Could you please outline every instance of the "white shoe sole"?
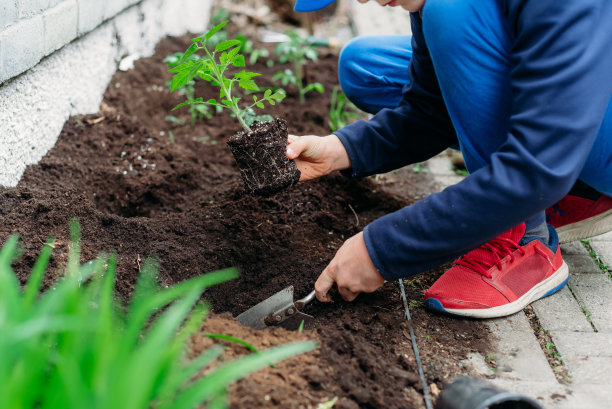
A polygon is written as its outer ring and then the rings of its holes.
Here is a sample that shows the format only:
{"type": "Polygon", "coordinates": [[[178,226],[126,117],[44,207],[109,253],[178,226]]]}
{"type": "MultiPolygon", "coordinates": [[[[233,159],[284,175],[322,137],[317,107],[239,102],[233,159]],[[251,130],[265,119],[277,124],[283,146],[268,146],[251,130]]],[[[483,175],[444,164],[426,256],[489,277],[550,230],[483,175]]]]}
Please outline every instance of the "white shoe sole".
{"type": "Polygon", "coordinates": [[[588,238],[612,231],[612,208],[610,210],[584,220],[568,225],[556,228],[557,233],[561,244],[588,238]]]}
{"type": "Polygon", "coordinates": [[[567,264],[563,261],[562,265],[555,273],[545,280],[539,283],[518,299],[510,303],[499,306],[486,309],[453,309],[443,308],[449,314],[477,318],[496,318],[511,315],[522,310],[526,306],[535,301],[546,296],[554,293],[561,289],[566,283],[569,277],[569,270],[567,264]]]}

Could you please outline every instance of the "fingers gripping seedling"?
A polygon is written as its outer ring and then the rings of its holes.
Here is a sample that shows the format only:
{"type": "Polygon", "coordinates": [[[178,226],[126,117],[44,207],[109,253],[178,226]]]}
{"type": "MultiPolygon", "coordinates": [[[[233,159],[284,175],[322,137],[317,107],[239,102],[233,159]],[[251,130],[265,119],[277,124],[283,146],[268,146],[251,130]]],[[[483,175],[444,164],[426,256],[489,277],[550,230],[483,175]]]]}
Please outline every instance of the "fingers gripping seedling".
{"type": "Polygon", "coordinates": [[[225,75],[231,67],[245,68],[245,58],[240,52],[243,41],[236,39],[221,41],[211,50],[208,46],[209,40],[217,33],[225,27],[228,21],[224,21],[213,28],[201,37],[194,38],[191,45],[183,55],[177,66],[168,71],[174,74],[172,81],[171,91],[178,89],[198,77],[212,84],[210,85],[220,87],[219,101],[212,99],[205,101],[201,98],[190,99],[178,105],[174,109],[180,108],[187,105],[202,104],[221,109],[230,109],[246,132],[252,132],[244,117],[246,113],[256,107],[261,109],[265,107],[264,102],[273,105],[285,97],[284,92],[267,89],[260,98],[255,94],[253,94],[253,103],[241,103],[242,98],[236,96],[236,86],[250,93],[256,93],[260,90],[253,78],[262,74],[243,70],[236,72],[230,77],[225,75]],[[201,57],[197,52],[202,52],[201,57]]]}

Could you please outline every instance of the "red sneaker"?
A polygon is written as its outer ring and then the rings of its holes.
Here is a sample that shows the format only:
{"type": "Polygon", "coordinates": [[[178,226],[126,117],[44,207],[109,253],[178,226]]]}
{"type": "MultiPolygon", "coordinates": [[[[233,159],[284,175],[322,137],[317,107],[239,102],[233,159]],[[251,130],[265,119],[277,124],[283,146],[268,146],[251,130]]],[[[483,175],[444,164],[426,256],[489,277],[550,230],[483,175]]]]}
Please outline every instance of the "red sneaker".
{"type": "Polygon", "coordinates": [[[534,239],[525,243],[521,242],[525,232],[525,224],[522,223],[455,261],[453,266],[440,277],[425,294],[425,305],[429,309],[449,314],[479,318],[490,318],[506,316],[518,312],[532,302],[560,290],[568,281],[568,267],[562,259],[554,229],[549,227],[551,242],[548,246],[538,239],[534,239]]]}
{"type": "Polygon", "coordinates": [[[571,195],[567,195],[559,202],[546,210],[546,214],[547,222],[553,226],[557,231],[560,243],[565,243],[598,235],[612,231],[612,197],[602,195],[595,200],[571,195]]]}

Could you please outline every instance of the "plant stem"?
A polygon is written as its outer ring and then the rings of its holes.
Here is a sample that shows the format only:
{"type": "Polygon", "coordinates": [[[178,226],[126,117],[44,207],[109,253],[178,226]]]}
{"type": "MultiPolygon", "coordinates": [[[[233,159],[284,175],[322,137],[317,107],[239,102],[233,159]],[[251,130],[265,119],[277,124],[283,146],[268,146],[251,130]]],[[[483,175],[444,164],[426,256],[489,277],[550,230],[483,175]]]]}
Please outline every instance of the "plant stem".
{"type": "MultiPolygon", "coordinates": [[[[214,57],[214,51],[212,56],[205,44],[203,44],[203,47],[208,56],[213,63],[211,65],[217,81],[219,84],[225,96],[231,103],[230,108],[235,115],[241,125],[248,133],[252,132],[251,128],[248,126],[242,117],[242,112],[235,103],[231,95],[231,90],[226,87],[222,73],[219,69],[215,62],[214,57]]],[[[225,64],[223,72],[226,69],[228,64],[225,64]]],[[[234,81],[230,81],[230,85],[231,83],[234,81]]]]}
{"type": "Polygon", "coordinates": [[[296,79],[296,84],[298,88],[299,98],[300,104],[304,104],[305,100],[303,87],[302,68],[303,64],[299,61],[295,60],[297,61],[294,61],[294,68],[296,79]]]}

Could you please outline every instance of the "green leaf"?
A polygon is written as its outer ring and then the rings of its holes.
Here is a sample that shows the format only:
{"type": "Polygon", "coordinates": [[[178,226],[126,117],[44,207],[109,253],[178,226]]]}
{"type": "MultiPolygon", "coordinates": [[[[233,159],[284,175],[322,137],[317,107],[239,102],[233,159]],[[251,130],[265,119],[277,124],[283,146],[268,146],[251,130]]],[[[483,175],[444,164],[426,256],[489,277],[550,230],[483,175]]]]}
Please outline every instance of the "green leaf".
{"type": "Polygon", "coordinates": [[[229,107],[233,106],[232,105],[232,101],[230,100],[225,99],[225,100],[220,101],[225,105],[229,107]]]}
{"type": "Polygon", "coordinates": [[[193,38],[191,41],[195,43],[195,42],[199,42],[203,40],[203,37],[201,36],[199,37],[193,38]]]}
{"type": "Polygon", "coordinates": [[[252,80],[240,80],[238,83],[238,85],[242,88],[246,90],[258,91],[260,89],[259,88],[256,83],[252,80]]]}
{"type": "Polygon", "coordinates": [[[188,60],[191,55],[192,55],[198,50],[199,46],[195,43],[194,43],[190,45],[190,47],[185,52],[179,61],[179,64],[181,64],[188,60]]]}
{"type": "Polygon", "coordinates": [[[248,72],[243,70],[235,74],[234,77],[238,79],[251,79],[257,76],[259,76],[262,74],[252,72],[248,72]]]}
{"type": "Polygon", "coordinates": [[[244,56],[242,55],[236,55],[232,60],[232,64],[236,67],[243,67],[246,65],[244,56]]]}
{"type": "Polygon", "coordinates": [[[223,22],[214,27],[210,30],[204,35],[204,39],[207,41],[208,40],[220,30],[223,29],[228,22],[227,20],[223,22]]]}
{"type": "Polygon", "coordinates": [[[283,100],[286,96],[286,93],[283,91],[278,91],[276,92],[269,97],[273,99],[279,101],[283,100]]]}
{"type": "Polygon", "coordinates": [[[225,40],[227,41],[223,41],[216,46],[214,52],[219,52],[224,51],[230,48],[241,44],[242,43],[238,40],[225,40]]]}
{"type": "Polygon", "coordinates": [[[201,70],[197,72],[197,76],[206,81],[210,81],[209,82],[213,80],[213,77],[209,74],[201,70]]]}
{"type": "Polygon", "coordinates": [[[270,89],[266,89],[264,93],[264,94],[263,98],[267,99],[268,98],[271,96],[272,92],[272,90],[270,89]]]}
{"type": "Polygon", "coordinates": [[[261,102],[257,102],[256,105],[258,108],[263,109],[265,108],[264,104],[261,102]]]}
{"type": "Polygon", "coordinates": [[[202,334],[202,336],[214,339],[220,339],[230,341],[244,346],[253,352],[258,353],[259,353],[259,350],[251,344],[239,338],[223,334],[202,334]]]}
{"type": "Polygon", "coordinates": [[[170,90],[172,92],[181,87],[185,85],[189,80],[189,71],[185,70],[175,74],[172,79],[170,90]]]}
{"type": "Polygon", "coordinates": [[[173,111],[187,105],[191,105],[203,103],[203,99],[201,97],[194,100],[189,100],[181,103],[174,107],[172,110],[173,111]]]}
{"type": "Polygon", "coordinates": [[[55,241],[53,238],[49,238],[45,244],[32,270],[32,272],[25,287],[23,304],[27,308],[32,304],[40,290],[41,283],[49,261],[55,241]]]}

